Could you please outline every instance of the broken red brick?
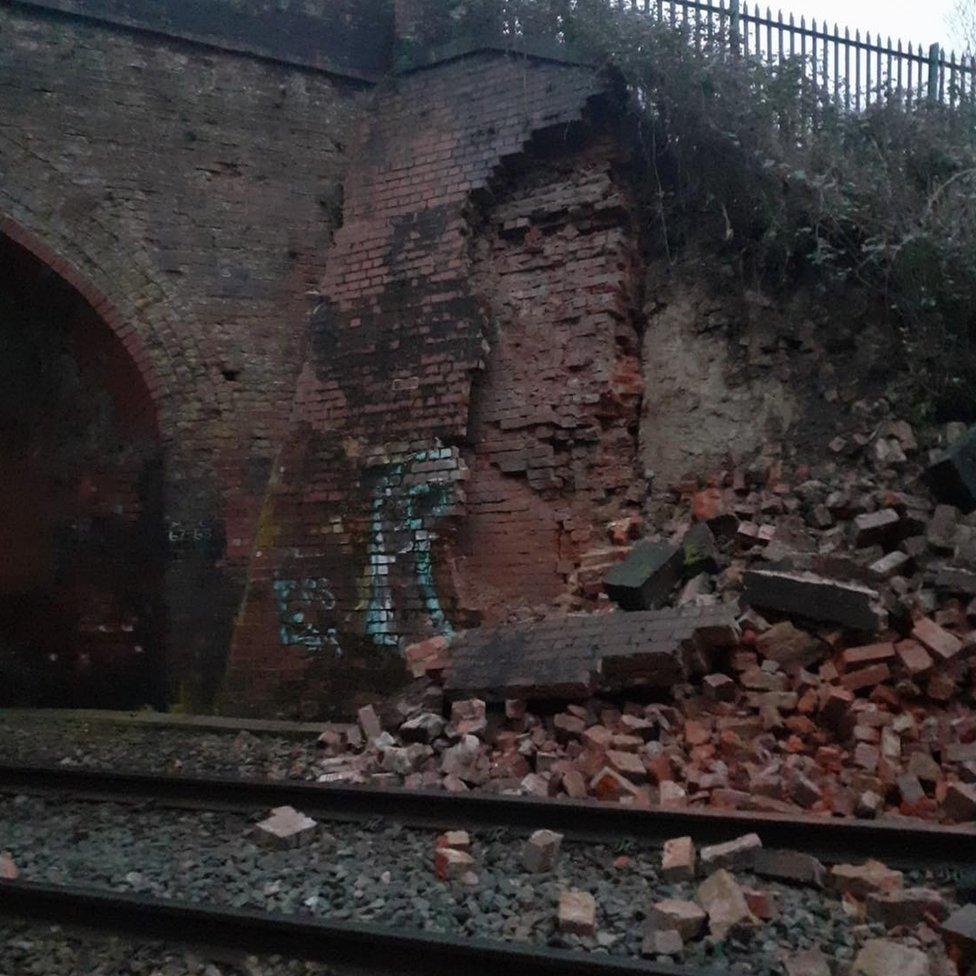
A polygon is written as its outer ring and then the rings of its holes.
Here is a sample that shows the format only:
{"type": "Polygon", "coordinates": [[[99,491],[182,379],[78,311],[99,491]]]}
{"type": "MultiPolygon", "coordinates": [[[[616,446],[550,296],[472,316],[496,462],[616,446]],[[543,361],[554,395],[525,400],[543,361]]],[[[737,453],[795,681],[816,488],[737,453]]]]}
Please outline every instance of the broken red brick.
{"type": "Polygon", "coordinates": [[[850,648],[842,652],[841,658],[846,668],[853,668],[885,661],[895,657],[896,653],[894,644],[890,642],[881,643],[850,648]]]}
{"type": "Polygon", "coordinates": [[[448,847],[438,847],[435,851],[435,872],[438,879],[443,880],[459,880],[471,871],[474,865],[474,860],[468,853],[448,847]]]}
{"type": "Polygon", "coordinates": [[[923,645],[938,658],[944,661],[950,660],[962,650],[963,644],[959,639],[928,618],[921,618],[915,622],[912,632],[912,637],[923,645]]]}
{"type": "Polygon", "coordinates": [[[371,742],[378,738],[382,733],[383,729],[379,719],[375,710],[370,704],[359,709],[358,714],[358,721],[367,742],[371,742]]]}
{"type": "Polygon", "coordinates": [[[670,883],[694,879],[697,858],[694,844],[691,837],[681,837],[666,841],[663,848],[661,874],[664,879],[670,883]]]}
{"type": "Polygon", "coordinates": [[[864,865],[836,865],[829,870],[828,883],[833,889],[864,900],[869,894],[890,892],[903,888],[903,876],[901,872],[892,870],[877,860],[868,860],[864,865]]]}
{"type": "Polygon", "coordinates": [[[563,773],[562,782],[563,788],[568,796],[574,799],[583,799],[588,795],[586,780],[580,771],[575,769],[570,769],[563,773]]]}
{"type": "Polygon", "coordinates": [[[448,831],[438,836],[435,842],[435,848],[446,848],[461,851],[466,853],[470,853],[471,847],[471,840],[467,831],[459,830],[448,831]]]}
{"type": "Polygon", "coordinates": [[[853,693],[846,688],[833,687],[829,690],[828,695],[820,713],[821,718],[825,724],[836,730],[848,721],[851,707],[855,699],[853,693]]]}
{"type": "Polygon", "coordinates": [[[614,770],[605,766],[591,781],[589,788],[593,795],[602,800],[619,800],[624,797],[637,795],[637,790],[635,786],[614,770]]]}
{"type": "Polygon", "coordinates": [[[524,845],[522,859],[524,868],[531,873],[545,873],[553,870],[559,857],[563,835],[552,831],[543,829],[535,831],[528,839],[524,845]]]}
{"type": "Polygon", "coordinates": [[[750,910],[742,890],[730,873],[723,869],[718,869],[698,887],[698,900],[708,915],[710,933],[714,938],[723,939],[731,932],[742,927],[750,927],[756,923],[756,919],[750,910]]]}
{"type": "Polygon", "coordinates": [[[683,941],[689,941],[697,937],[703,931],[707,918],[707,913],[694,902],[672,899],[652,903],[648,911],[648,929],[663,930],[673,930],[679,933],[683,941]]]}
{"type": "Polygon", "coordinates": [[[729,676],[722,674],[710,674],[703,679],[703,690],[706,697],[716,701],[734,701],[736,696],[736,684],[729,676]]]}
{"type": "Polygon", "coordinates": [[[0,855],[0,880],[10,881],[17,880],[20,873],[9,851],[3,851],[0,855]]]}
{"type": "Polygon", "coordinates": [[[847,673],[841,677],[842,686],[852,692],[880,684],[890,678],[890,669],[887,664],[880,663],[847,673]]]}
{"type": "Polygon", "coordinates": [[[717,868],[726,868],[736,870],[752,867],[756,852],[762,848],[762,841],[756,833],[750,833],[729,842],[703,847],[700,852],[700,858],[703,869],[708,870],[713,870],[717,868]]]}
{"type": "Polygon", "coordinates": [[[596,933],[596,901],[590,893],[575,890],[561,892],[558,910],[558,925],[561,932],[582,937],[593,938],[596,933]]]}
{"type": "Polygon", "coordinates": [[[553,720],[556,737],[558,742],[566,742],[572,739],[579,739],[585,731],[586,725],[584,720],[571,714],[562,713],[556,715],[553,720]]]}
{"type": "Polygon", "coordinates": [[[780,912],[778,900],[775,894],[769,891],[745,888],[743,891],[748,908],[757,918],[763,921],[771,921],[777,918],[780,912]]]}
{"type": "Polygon", "coordinates": [[[870,894],[867,900],[867,916],[869,921],[882,923],[889,928],[900,926],[912,927],[927,916],[941,922],[946,916],[948,911],[946,901],[939,892],[922,888],[910,888],[870,894]]]}
{"type": "Polygon", "coordinates": [[[437,636],[424,641],[409,645],[405,648],[404,655],[408,668],[414,678],[419,678],[430,672],[443,671],[449,663],[449,640],[442,636],[437,636]]]}
{"type": "Polygon", "coordinates": [[[643,783],[648,780],[648,774],[640,757],[633,753],[614,750],[607,750],[607,761],[609,766],[632,782],[643,783]]]}
{"type": "Polygon", "coordinates": [[[962,783],[950,783],[947,787],[943,806],[947,817],[951,820],[958,821],[967,821],[976,820],[976,786],[962,783]]]}

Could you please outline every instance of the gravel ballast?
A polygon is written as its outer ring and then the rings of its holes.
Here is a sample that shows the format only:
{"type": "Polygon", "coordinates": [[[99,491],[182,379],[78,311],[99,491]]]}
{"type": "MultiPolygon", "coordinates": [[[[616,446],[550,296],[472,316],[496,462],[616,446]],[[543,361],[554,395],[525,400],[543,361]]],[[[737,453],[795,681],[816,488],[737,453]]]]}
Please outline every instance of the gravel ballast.
{"type": "Polygon", "coordinates": [[[319,775],[315,765],[321,754],[313,735],[298,739],[270,734],[257,735],[250,732],[207,732],[191,729],[144,727],[104,722],[83,722],[55,719],[16,721],[0,720],[0,754],[6,763],[71,766],[80,768],[133,770],[162,774],[221,775],[253,778],[314,780],[319,775]]]}
{"type": "Polygon", "coordinates": [[[242,956],[229,960],[220,956],[155,942],[130,940],[88,932],[66,931],[60,927],[0,919],[0,976],[335,976],[336,970],[324,964],[271,957],[242,956]]]}
{"type": "MultiPolygon", "coordinates": [[[[10,796],[0,799],[0,844],[11,852],[24,880],[100,888],[205,904],[371,922],[388,926],[639,956],[645,919],[652,903],[665,899],[694,900],[697,882],[666,883],[660,876],[660,849],[654,845],[627,844],[616,847],[566,842],[553,872],[528,875],[521,862],[524,837],[511,831],[478,832],[471,837],[477,884],[437,881],[433,871],[436,832],[379,821],[366,827],[326,823],[310,844],[283,852],[257,846],[253,827],[265,814],[192,813],[10,796]],[[569,888],[591,893],[598,905],[596,938],[565,937],[556,930],[556,908],[561,893],[569,888]]],[[[862,924],[850,917],[838,897],[814,889],[776,884],[736,870],[739,884],[771,893],[780,905],[779,917],[747,935],[688,943],[683,961],[741,974],[781,974],[783,956],[816,947],[841,962],[849,962],[866,939],[885,936],[883,926],[862,924]]],[[[946,878],[909,872],[905,886],[941,887],[951,899],[946,878]]]]}

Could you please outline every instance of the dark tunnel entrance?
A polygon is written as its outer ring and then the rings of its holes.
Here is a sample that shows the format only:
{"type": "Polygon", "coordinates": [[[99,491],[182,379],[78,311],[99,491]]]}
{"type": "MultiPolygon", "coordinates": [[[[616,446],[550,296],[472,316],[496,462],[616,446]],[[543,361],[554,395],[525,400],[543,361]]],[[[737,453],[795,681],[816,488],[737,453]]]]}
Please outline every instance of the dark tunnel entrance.
{"type": "Polygon", "coordinates": [[[162,454],[154,404],[139,371],[119,338],[75,289],[39,259],[7,237],[0,235],[0,705],[124,708],[163,704],[161,583],[165,548],[162,509],[162,454]]]}

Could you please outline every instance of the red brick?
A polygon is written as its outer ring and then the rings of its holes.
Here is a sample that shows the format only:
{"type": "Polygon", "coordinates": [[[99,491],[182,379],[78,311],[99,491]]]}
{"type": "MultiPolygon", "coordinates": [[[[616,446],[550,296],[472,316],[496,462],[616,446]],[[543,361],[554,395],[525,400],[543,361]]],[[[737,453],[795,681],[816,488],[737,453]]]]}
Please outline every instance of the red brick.
{"type": "Polygon", "coordinates": [[[944,661],[952,658],[962,650],[963,644],[958,638],[928,618],[923,618],[915,622],[912,632],[912,637],[926,647],[935,657],[944,661]]]}
{"type": "Polygon", "coordinates": [[[890,670],[887,664],[882,663],[869,666],[846,674],[841,677],[841,684],[850,691],[855,691],[882,683],[890,677],[890,670]]]}

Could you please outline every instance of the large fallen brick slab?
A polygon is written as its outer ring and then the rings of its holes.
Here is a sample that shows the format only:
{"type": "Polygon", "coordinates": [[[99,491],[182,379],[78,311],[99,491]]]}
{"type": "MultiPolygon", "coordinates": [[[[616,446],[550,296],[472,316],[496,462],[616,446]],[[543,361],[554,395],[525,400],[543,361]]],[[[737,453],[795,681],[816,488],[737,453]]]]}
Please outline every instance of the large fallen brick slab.
{"type": "Polygon", "coordinates": [[[727,606],[696,607],[690,606],[635,614],[616,614],[609,617],[613,622],[607,629],[597,651],[600,660],[599,685],[603,690],[620,690],[630,687],[670,687],[677,681],[692,677],[701,677],[713,670],[713,651],[732,646],[740,637],[734,609],[727,606]]]}
{"type": "Polygon", "coordinates": [[[613,567],[608,573],[604,582],[604,589],[608,596],[624,610],[633,611],[649,610],[659,607],[665,602],[682,575],[683,569],[683,557],[682,550],[667,543],[641,542],[634,546],[627,559],[613,567]]]}
{"type": "Polygon", "coordinates": [[[953,505],[968,513],[976,509],[976,427],[974,427],[937,458],[924,474],[925,481],[940,502],[953,505]]]}
{"type": "Polygon", "coordinates": [[[878,632],[886,623],[885,613],[879,605],[878,592],[859,584],[835,581],[806,572],[774,570],[752,570],[745,573],[744,599],[750,606],[869,633],[878,632]]]}
{"type": "Polygon", "coordinates": [[[584,699],[596,691],[600,664],[596,649],[600,632],[584,617],[469,631],[456,639],[452,661],[445,680],[445,688],[452,695],[473,695],[490,700],[537,697],[546,698],[584,699]]]}
{"type": "Polygon", "coordinates": [[[598,690],[612,690],[633,687],[671,687],[675,682],[709,673],[713,651],[733,645],[740,637],[734,608],[725,606],[687,607],[652,611],[568,616],[544,621],[469,631],[456,639],[444,686],[452,697],[475,695],[495,701],[516,698],[586,698],[598,690]]]}

